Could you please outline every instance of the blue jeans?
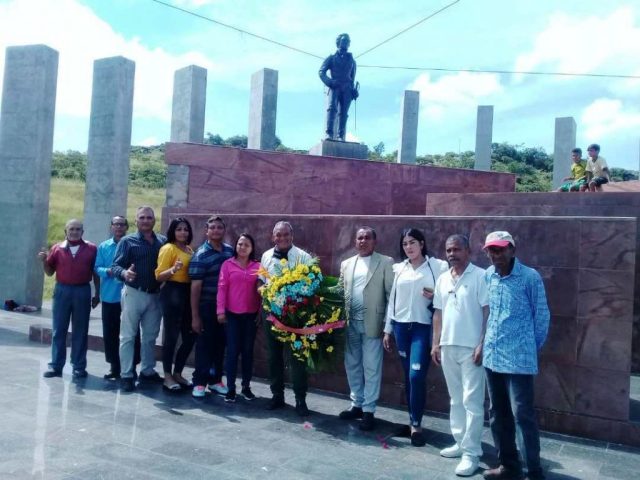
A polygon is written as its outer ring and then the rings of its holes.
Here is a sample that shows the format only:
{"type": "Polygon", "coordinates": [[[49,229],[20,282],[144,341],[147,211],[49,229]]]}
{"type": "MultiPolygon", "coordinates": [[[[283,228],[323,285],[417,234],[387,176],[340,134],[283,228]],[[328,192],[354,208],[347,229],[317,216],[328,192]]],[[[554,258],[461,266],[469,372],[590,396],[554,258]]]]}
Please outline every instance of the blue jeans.
{"type": "Polygon", "coordinates": [[[61,372],[66,362],[66,340],[70,322],[72,327],[71,356],[71,362],[75,370],[85,370],[88,336],[88,330],[91,307],[91,289],[89,284],[77,285],[69,285],[56,283],[53,297],[52,350],[52,360],[48,367],[61,372]]]}
{"type": "Polygon", "coordinates": [[[516,444],[516,423],[521,431],[525,450],[523,454],[527,462],[528,475],[532,477],[541,478],[542,472],[540,461],[540,448],[539,433],[534,405],[534,375],[497,373],[485,367],[488,389],[490,400],[490,425],[495,445],[501,464],[507,468],[516,471],[522,470],[518,455],[516,444]]]}
{"type": "Polygon", "coordinates": [[[226,338],[227,342],[226,349],[225,369],[227,378],[227,385],[230,391],[235,391],[235,385],[237,374],[238,360],[238,356],[242,355],[242,387],[249,387],[251,382],[253,367],[253,351],[257,327],[255,321],[258,313],[238,314],[226,311],[226,338]]]}
{"type": "Polygon", "coordinates": [[[405,390],[411,426],[420,427],[423,415],[426,399],[426,378],[430,362],[431,336],[432,326],[415,322],[403,323],[393,321],[393,328],[396,345],[405,376],[405,390]]]}
{"type": "Polygon", "coordinates": [[[201,302],[199,306],[200,317],[203,325],[203,332],[197,335],[195,346],[195,369],[193,375],[193,382],[195,386],[205,386],[211,384],[219,383],[222,379],[225,347],[225,325],[217,323],[216,302],[201,302]],[[210,372],[212,365],[215,370],[215,376],[210,372]]]}

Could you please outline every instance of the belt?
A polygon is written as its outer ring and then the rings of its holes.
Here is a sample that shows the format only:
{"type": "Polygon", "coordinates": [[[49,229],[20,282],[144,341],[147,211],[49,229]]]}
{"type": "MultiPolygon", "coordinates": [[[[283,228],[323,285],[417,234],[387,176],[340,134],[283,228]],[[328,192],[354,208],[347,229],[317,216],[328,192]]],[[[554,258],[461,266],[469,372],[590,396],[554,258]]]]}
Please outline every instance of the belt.
{"type": "Polygon", "coordinates": [[[154,294],[158,293],[160,289],[158,288],[153,289],[149,288],[145,288],[137,286],[132,286],[134,285],[127,284],[127,287],[129,287],[148,294],[154,294]]]}

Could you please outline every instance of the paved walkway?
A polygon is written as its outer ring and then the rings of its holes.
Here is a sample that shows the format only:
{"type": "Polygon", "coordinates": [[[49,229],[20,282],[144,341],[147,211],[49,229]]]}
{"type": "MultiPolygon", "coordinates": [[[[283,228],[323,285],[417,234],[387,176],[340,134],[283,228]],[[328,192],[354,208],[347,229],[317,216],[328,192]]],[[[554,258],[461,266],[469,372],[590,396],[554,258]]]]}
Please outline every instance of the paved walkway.
{"type": "MultiPolygon", "coordinates": [[[[389,437],[396,424],[406,422],[406,412],[390,408],[380,408],[377,415],[382,420],[374,433],[361,433],[355,424],[341,421],[335,415],[348,405],[345,399],[317,392],[309,393],[308,404],[314,413],[304,422],[291,408],[273,413],[263,409],[269,395],[266,383],[255,381],[254,392],[260,397],[252,403],[240,400],[235,404],[227,404],[219,397],[208,397],[200,402],[189,395],[167,395],[157,385],[124,394],[100,377],[107,370],[102,353],[88,352],[89,379],[73,383],[67,368],[63,378],[45,379],[41,377],[49,359],[50,347],[29,342],[27,338],[28,325],[40,321],[32,316],[0,311],[0,360],[4,372],[0,390],[0,479],[7,479],[201,479],[346,479],[350,480],[451,479],[457,461],[439,457],[438,450],[451,443],[446,419],[435,415],[424,418],[429,443],[423,448],[413,448],[407,439],[389,437]]],[[[542,439],[542,456],[548,479],[638,479],[640,470],[640,450],[622,446],[545,433],[542,439]]],[[[495,459],[489,433],[485,429],[483,466],[495,459]]]]}

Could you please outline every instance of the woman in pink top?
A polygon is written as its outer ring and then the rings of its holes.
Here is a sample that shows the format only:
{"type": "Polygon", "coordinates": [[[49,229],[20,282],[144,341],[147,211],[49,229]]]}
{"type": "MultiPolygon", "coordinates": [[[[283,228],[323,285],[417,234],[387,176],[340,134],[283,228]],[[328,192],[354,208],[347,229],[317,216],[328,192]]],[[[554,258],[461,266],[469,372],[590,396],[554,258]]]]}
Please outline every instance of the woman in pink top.
{"type": "Polygon", "coordinates": [[[235,402],[236,396],[236,382],[238,355],[242,355],[242,384],[241,395],[247,400],[253,400],[255,397],[250,388],[253,366],[253,350],[257,326],[259,321],[260,297],[258,291],[258,278],[257,274],[261,263],[255,260],[255,241],[248,233],[242,233],[236,243],[233,258],[226,260],[222,265],[219,276],[217,296],[217,314],[219,323],[226,323],[226,334],[227,344],[225,362],[225,366],[228,388],[228,392],[225,397],[225,402],[235,402]]]}

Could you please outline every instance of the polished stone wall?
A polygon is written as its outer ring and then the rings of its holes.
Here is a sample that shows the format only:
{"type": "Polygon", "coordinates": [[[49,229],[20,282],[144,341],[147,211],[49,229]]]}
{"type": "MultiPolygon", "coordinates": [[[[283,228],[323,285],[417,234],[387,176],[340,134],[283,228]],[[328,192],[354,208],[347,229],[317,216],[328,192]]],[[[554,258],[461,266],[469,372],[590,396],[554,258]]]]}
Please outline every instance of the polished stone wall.
{"type": "MultiPolygon", "coordinates": [[[[625,443],[640,444],[640,427],[629,422],[629,378],[636,239],[636,221],[632,218],[594,218],[462,217],[311,215],[230,215],[224,215],[229,242],[244,230],[255,236],[259,253],[271,247],[270,234],[275,221],[285,218],[295,226],[295,244],[319,256],[325,272],[336,274],[341,261],[353,254],[352,245],[356,227],[364,224],[373,226],[378,234],[378,251],[399,258],[399,234],[404,227],[413,226],[425,231],[429,249],[436,257],[444,258],[444,241],[448,235],[461,232],[470,236],[474,262],[486,268],[488,261],[480,249],[486,234],[494,230],[508,230],[515,236],[520,260],[540,271],[544,281],[552,315],[548,340],[541,353],[539,374],[536,379],[536,402],[542,429],[625,443]],[[604,245],[616,255],[602,255],[604,245]]],[[[398,359],[385,353],[382,393],[382,401],[394,404],[404,404],[403,378],[398,359]]],[[[448,397],[441,369],[432,366],[429,373],[427,409],[444,412],[448,411],[448,397]]],[[[309,383],[316,388],[343,393],[349,392],[343,370],[340,364],[335,374],[314,375],[309,383]]],[[[183,209],[195,227],[194,246],[202,242],[207,214],[193,214],[183,209]]],[[[256,373],[261,376],[267,376],[263,338],[260,334],[256,351],[256,373]]]]}

